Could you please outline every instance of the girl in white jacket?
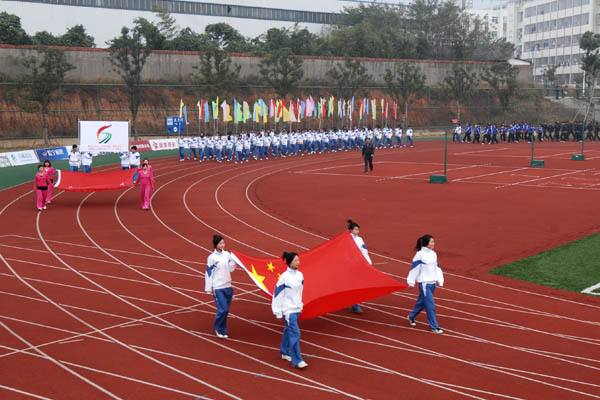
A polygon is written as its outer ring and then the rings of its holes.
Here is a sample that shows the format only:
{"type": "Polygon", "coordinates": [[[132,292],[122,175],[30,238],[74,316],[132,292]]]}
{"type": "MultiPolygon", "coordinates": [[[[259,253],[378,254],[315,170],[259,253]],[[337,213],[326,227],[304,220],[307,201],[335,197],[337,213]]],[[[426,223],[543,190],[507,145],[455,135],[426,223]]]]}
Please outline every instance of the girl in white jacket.
{"type": "Polygon", "coordinates": [[[236,257],[231,253],[225,250],[225,242],[223,237],[219,235],[213,235],[214,252],[210,254],[207,260],[207,267],[205,277],[205,293],[214,295],[217,310],[215,316],[214,327],[216,336],[220,338],[228,338],[227,327],[227,318],[230,306],[233,296],[233,291],[231,281],[231,273],[236,269],[236,257]]]}
{"type": "Polygon", "coordinates": [[[300,350],[300,331],[298,323],[298,319],[303,307],[302,298],[302,294],[304,281],[303,274],[298,269],[300,262],[298,254],[293,252],[284,252],[282,258],[288,266],[287,270],[279,277],[273,294],[272,305],[272,311],[278,319],[285,317],[285,323],[280,350],[282,359],[286,360],[291,362],[292,367],[302,369],[307,367],[308,365],[302,358],[300,350]]]}
{"type": "Polygon", "coordinates": [[[413,259],[407,279],[408,286],[414,287],[418,283],[419,295],[413,310],[408,316],[410,326],[416,326],[415,318],[424,309],[426,310],[428,322],[432,331],[438,335],[444,332],[439,326],[436,316],[434,293],[436,285],[443,286],[444,280],[442,271],[438,265],[437,260],[437,255],[434,250],[435,244],[434,238],[430,235],[426,234],[418,239],[416,247],[417,252],[413,259]]]}
{"type": "MultiPolygon", "coordinates": [[[[353,240],[361,252],[363,256],[368,263],[372,265],[372,261],[369,256],[367,247],[363,239],[359,236],[360,230],[360,226],[355,222],[350,219],[347,220],[348,228],[353,240]]],[[[354,304],[351,308],[352,312],[360,314],[362,311],[360,304],[354,304]]]]}

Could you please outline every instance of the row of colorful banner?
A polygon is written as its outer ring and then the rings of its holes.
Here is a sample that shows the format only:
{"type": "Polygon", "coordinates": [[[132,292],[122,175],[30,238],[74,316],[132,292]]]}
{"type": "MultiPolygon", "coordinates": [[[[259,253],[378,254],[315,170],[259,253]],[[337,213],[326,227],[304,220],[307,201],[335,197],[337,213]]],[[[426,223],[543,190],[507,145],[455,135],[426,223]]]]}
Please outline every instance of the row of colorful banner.
{"type": "MultiPolygon", "coordinates": [[[[289,100],[283,99],[271,99],[266,101],[260,98],[251,104],[246,101],[239,101],[235,97],[231,105],[224,99],[221,103],[218,96],[215,100],[203,99],[197,102],[198,114],[198,120],[207,123],[214,121],[231,122],[236,124],[249,122],[264,123],[271,121],[277,123],[281,121],[287,123],[300,122],[304,119],[326,119],[335,117],[351,121],[354,119],[361,120],[381,118],[387,120],[391,117],[397,121],[399,116],[398,103],[382,98],[378,100],[365,98],[357,100],[353,97],[349,99],[336,99],[332,96],[328,98],[320,98],[316,100],[311,97],[304,99],[289,100]]],[[[188,120],[187,105],[180,99],[179,116],[188,120]]]]}

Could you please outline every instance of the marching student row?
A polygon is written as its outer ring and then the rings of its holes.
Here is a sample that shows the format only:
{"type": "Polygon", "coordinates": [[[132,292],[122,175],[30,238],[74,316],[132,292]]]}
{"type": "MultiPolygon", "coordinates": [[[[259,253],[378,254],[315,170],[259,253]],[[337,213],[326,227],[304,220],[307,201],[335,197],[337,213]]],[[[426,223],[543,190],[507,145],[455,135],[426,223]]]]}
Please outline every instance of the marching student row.
{"type": "MultiPolygon", "coordinates": [[[[301,260],[297,252],[283,252],[282,259],[287,266],[286,271],[280,275],[274,288],[271,305],[272,311],[276,318],[285,320],[280,349],[280,358],[289,361],[292,367],[302,369],[308,366],[301,353],[300,346],[301,333],[298,321],[303,308],[302,296],[304,285],[304,275],[299,269],[301,260]]],[[[407,317],[410,326],[416,326],[416,317],[425,309],[429,326],[433,333],[442,334],[436,315],[434,293],[437,286],[443,286],[444,280],[442,271],[438,264],[434,237],[428,234],[418,238],[412,263],[406,280],[410,287],[418,286],[419,295],[413,309],[407,317]]],[[[212,239],[214,250],[207,258],[205,280],[205,293],[213,295],[216,305],[216,312],[213,326],[217,338],[228,339],[227,319],[233,296],[231,274],[240,262],[235,255],[225,250],[225,239],[219,235],[214,235],[212,239]]],[[[359,235],[360,227],[356,222],[348,219],[348,230],[367,262],[372,263],[365,243],[359,235]]],[[[363,312],[358,304],[352,306],[352,311],[358,313],[363,312]]]]}
{"type": "Polygon", "coordinates": [[[178,142],[180,161],[187,159],[203,161],[213,159],[219,162],[225,161],[238,163],[249,161],[252,157],[256,160],[310,154],[353,150],[361,148],[368,138],[373,143],[375,148],[385,148],[409,146],[414,148],[412,128],[408,127],[404,133],[402,128],[376,128],[372,130],[366,129],[319,131],[310,130],[275,133],[274,131],[268,132],[246,132],[239,134],[229,134],[225,136],[215,136],[179,137],[178,142]]]}
{"type": "Polygon", "coordinates": [[[474,143],[489,144],[502,142],[511,143],[522,141],[530,142],[535,139],[541,142],[545,140],[560,142],[564,142],[569,141],[571,137],[575,141],[587,140],[592,141],[600,140],[600,124],[597,122],[584,125],[582,122],[556,122],[553,124],[542,124],[536,125],[525,123],[502,124],[498,126],[492,123],[484,124],[474,124],[468,123],[463,127],[458,125],[454,128],[452,141],[458,143],[474,143]]]}

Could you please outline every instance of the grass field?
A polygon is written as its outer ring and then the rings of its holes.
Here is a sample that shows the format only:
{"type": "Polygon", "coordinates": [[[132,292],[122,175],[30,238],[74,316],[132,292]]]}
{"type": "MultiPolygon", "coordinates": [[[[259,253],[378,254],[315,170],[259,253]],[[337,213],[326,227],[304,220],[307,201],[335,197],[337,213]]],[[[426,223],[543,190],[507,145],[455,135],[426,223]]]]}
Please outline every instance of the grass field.
{"type": "Polygon", "coordinates": [[[542,285],[579,292],[595,284],[600,282],[600,234],[593,235],[570,243],[522,260],[493,269],[491,272],[495,274],[532,282],[542,285]]]}

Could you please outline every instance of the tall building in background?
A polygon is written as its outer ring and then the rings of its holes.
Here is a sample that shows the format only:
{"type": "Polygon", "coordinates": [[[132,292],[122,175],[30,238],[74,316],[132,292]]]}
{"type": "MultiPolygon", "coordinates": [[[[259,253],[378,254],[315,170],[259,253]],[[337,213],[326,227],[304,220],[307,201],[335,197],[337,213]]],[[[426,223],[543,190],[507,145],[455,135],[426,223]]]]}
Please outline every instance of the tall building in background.
{"type": "Polygon", "coordinates": [[[537,82],[542,82],[545,70],[550,66],[557,66],[556,74],[561,83],[572,84],[581,82],[582,76],[580,64],[583,53],[579,46],[579,41],[584,32],[589,31],[599,32],[595,21],[596,9],[595,2],[588,0],[532,0],[522,2],[519,11],[520,22],[519,27],[522,31],[522,39],[519,44],[521,48],[521,58],[531,60],[534,67],[534,77],[537,82]]]}
{"type": "Polygon", "coordinates": [[[534,79],[536,83],[544,83],[545,73],[550,66],[557,66],[555,73],[558,83],[573,85],[581,82],[582,76],[580,65],[583,52],[579,46],[579,40],[586,31],[599,32],[598,25],[595,20],[597,8],[594,2],[589,0],[510,0],[506,7],[507,34],[506,39],[515,45],[515,57],[530,61],[533,66],[534,79]]]}

